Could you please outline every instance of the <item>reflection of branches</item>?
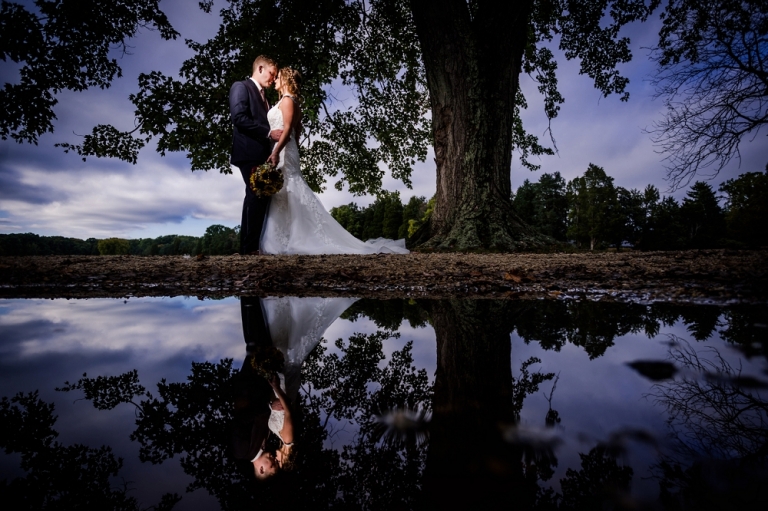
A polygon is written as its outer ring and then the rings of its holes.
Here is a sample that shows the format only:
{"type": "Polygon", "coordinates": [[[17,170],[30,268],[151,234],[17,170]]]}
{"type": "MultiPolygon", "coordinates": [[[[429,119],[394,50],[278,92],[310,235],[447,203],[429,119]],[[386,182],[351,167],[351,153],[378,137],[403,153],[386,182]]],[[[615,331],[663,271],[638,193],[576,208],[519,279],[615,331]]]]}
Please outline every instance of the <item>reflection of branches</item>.
{"type": "MultiPolygon", "coordinates": [[[[17,502],[16,508],[45,510],[50,509],[108,509],[134,511],[142,510],[136,498],[129,496],[130,489],[127,481],[116,488],[112,483],[123,465],[123,460],[115,456],[109,445],[93,448],[80,444],[64,445],[54,440],[59,434],[54,428],[57,419],[53,414],[54,406],[41,400],[36,391],[28,394],[20,393],[10,399],[3,397],[0,401],[0,448],[7,454],[18,453],[21,459],[20,467],[27,475],[0,482],[0,498],[4,502],[17,502]]],[[[165,494],[158,504],[149,508],[157,511],[170,510],[181,498],[175,494],[165,494]]]]}
{"type": "Polygon", "coordinates": [[[739,385],[741,369],[735,369],[712,347],[708,351],[713,355],[713,359],[703,358],[684,340],[674,337],[675,345],[670,351],[670,358],[677,366],[687,368],[689,372],[683,372],[681,379],[654,385],[651,395],[656,402],[666,407],[669,416],[667,422],[675,437],[679,440],[682,453],[688,455],[706,455],[716,458],[745,458],[765,456],[768,445],[768,404],[757,389],[749,389],[739,385]]]}
{"type": "Polygon", "coordinates": [[[418,489],[426,455],[425,418],[431,407],[432,389],[424,369],[418,370],[413,365],[412,342],[408,342],[401,350],[394,351],[386,365],[379,366],[385,359],[383,352],[383,341],[397,335],[387,331],[382,331],[372,334],[353,334],[346,343],[341,338],[335,343],[340,353],[327,354],[325,346],[320,345],[310,355],[303,366],[304,390],[301,395],[307,409],[313,410],[318,419],[324,416],[325,424],[341,424],[339,431],[348,425],[356,423],[359,427],[352,444],[342,446],[339,465],[333,469],[338,477],[335,486],[339,499],[352,508],[367,508],[372,501],[382,508],[410,509],[418,489]],[[382,417],[396,417],[399,423],[388,429],[382,417]],[[407,410],[422,410],[424,415],[409,416],[407,410]],[[414,419],[411,424],[403,424],[401,419],[406,416],[414,419]]]}
{"type": "Polygon", "coordinates": [[[555,390],[560,377],[559,373],[555,376],[552,387],[549,394],[546,398],[549,406],[548,411],[545,418],[545,422],[547,426],[552,427],[556,424],[561,422],[558,412],[552,408],[552,401],[555,390]]]}
{"type": "Polygon", "coordinates": [[[538,386],[545,381],[551,380],[555,377],[555,373],[542,373],[538,371],[532,374],[528,370],[529,366],[538,363],[542,361],[536,357],[531,357],[521,364],[520,375],[516,378],[513,377],[512,394],[512,400],[515,417],[519,420],[521,410],[526,397],[538,391],[538,386]]]}

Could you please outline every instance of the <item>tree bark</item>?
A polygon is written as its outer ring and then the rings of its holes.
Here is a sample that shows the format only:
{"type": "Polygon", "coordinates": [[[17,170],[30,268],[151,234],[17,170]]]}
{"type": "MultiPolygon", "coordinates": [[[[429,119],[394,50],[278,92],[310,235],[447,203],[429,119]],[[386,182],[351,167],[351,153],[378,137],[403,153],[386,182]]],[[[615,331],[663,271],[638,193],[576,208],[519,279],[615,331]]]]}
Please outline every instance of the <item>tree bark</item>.
{"type": "Polygon", "coordinates": [[[420,246],[425,249],[471,251],[477,250],[510,251],[531,248],[553,243],[524,224],[511,207],[511,186],[512,136],[515,94],[518,87],[522,58],[527,42],[533,0],[498,2],[479,0],[472,4],[478,7],[471,13],[467,0],[410,0],[423,57],[431,102],[435,157],[437,168],[436,202],[428,230],[428,240],[420,246]]]}

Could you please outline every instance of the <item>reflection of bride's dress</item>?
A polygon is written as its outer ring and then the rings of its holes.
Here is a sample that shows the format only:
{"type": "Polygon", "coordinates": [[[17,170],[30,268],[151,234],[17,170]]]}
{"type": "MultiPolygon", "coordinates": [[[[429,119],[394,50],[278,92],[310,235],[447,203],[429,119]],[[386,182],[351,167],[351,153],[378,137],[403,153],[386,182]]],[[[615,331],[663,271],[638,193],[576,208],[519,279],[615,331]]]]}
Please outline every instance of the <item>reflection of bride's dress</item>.
{"type": "MultiPolygon", "coordinates": [[[[325,209],[320,201],[304,180],[300,172],[298,147],[293,134],[281,152],[278,168],[282,169],[284,177],[284,185],[280,192],[272,196],[260,245],[263,252],[269,254],[337,254],[410,253],[405,247],[404,240],[377,239],[364,242],[356,238],[343,228],[325,209]]],[[[278,103],[268,111],[268,119],[272,130],[283,129],[283,118],[278,103]]]]}
{"type": "Polygon", "coordinates": [[[290,401],[295,402],[301,382],[300,368],[303,362],[319,342],[326,329],[350,306],[358,299],[354,298],[325,298],[269,297],[261,300],[273,345],[281,351],[285,358],[285,392],[290,401]]]}

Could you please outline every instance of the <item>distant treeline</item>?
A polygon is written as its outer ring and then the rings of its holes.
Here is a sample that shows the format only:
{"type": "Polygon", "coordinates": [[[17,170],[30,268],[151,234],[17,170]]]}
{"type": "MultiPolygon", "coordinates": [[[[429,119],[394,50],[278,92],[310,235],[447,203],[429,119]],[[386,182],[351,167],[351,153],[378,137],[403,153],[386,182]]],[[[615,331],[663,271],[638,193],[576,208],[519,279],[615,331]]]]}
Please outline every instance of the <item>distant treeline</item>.
{"type": "Polygon", "coordinates": [[[365,240],[383,237],[391,239],[398,239],[410,237],[428,218],[434,206],[434,199],[427,201],[425,197],[412,197],[406,205],[402,203],[398,192],[383,192],[371,206],[361,208],[355,202],[343,206],[331,208],[330,213],[346,230],[361,240],[365,240]]]}
{"type": "Polygon", "coordinates": [[[649,185],[642,191],[615,186],[612,179],[601,167],[591,164],[584,174],[567,183],[558,173],[541,175],[536,184],[526,180],[513,196],[513,205],[523,221],[558,240],[571,242],[580,247],[590,249],[625,246],[643,250],[666,250],[696,248],[743,248],[768,246],[768,168],[765,173],[751,172],[725,182],[719,187],[720,196],[707,182],[694,182],[680,204],[671,196],[662,197],[656,186],[649,185]]]}
{"type": "MultiPolygon", "coordinates": [[[[614,181],[601,167],[591,164],[583,175],[566,183],[559,173],[541,175],[537,182],[525,181],[512,196],[513,206],[522,220],[555,239],[588,249],[628,246],[642,250],[672,250],[692,248],[746,248],[768,246],[768,171],[745,173],[720,185],[719,196],[707,182],[694,182],[680,204],[672,196],[662,196],[656,186],[648,185],[643,191],[615,186],[614,181]]],[[[0,234],[0,255],[106,255],[119,254],[142,255],[228,255],[239,251],[239,226],[233,229],[220,225],[211,225],[202,237],[169,235],[151,239],[80,239],[30,234],[0,234]]],[[[398,192],[383,192],[371,206],[361,207],[354,203],[330,209],[330,214],[350,233],[363,240],[381,237],[395,239],[410,237],[430,217],[435,200],[414,196],[404,205],[398,192]]]]}
{"type": "MultiPolygon", "coordinates": [[[[513,195],[512,200],[515,209],[522,220],[555,239],[588,249],[628,246],[642,250],[668,250],[692,248],[748,248],[768,245],[768,171],[764,173],[749,172],[724,182],[719,188],[719,196],[707,182],[694,182],[680,204],[671,196],[663,197],[655,186],[649,185],[642,191],[615,186],[614,181],[601,167],[591,164],[583,175],[567,183],[559,173],[542,174],[537,183],[526,180],[513,195]]],[[[397,192],[381,195],[371,206],[361,208],[354,203],[331,209],[332,216],[352,234],[363,240],[380,237],[397,239],[411,236],[428,218],[434,205],[434,200],[427,201],[424,197],[413,197],[407,204],[403,205],[397,192]]]]}
{"type": "Polygon", "coordinates": [[[100,239],[90,238],[86,240],[56,236],[40,236],[32,233],[14,234],[0,234],[0,256],[55,255],[194,255],[202,254],[209,255],[229,255],[239,251],[239,227],[231,228],[220,225],[212,225],[206,229],[204,236],[200,237],[175,235],[168,235],[155,238],[137,239],[108,238],[100,239]]]}

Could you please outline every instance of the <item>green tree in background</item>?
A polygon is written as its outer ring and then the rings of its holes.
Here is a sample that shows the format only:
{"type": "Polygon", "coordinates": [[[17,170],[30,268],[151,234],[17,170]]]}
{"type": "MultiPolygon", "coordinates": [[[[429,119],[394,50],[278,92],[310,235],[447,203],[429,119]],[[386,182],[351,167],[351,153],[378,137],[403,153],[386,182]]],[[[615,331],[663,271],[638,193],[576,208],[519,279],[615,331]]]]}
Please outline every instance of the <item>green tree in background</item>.
{"type": "Polygon", "coordinates": [[[208,227],[202,239],[202,253],[209,255],[230,255],[239,251],[239,230],[216,224],[208,227]]]}
{"type": "Polygon", "coordinates": [[[41,236],[31,233],[21,233],[17,234],[0,234],[0,255],[7,256],[50,255],[95,255],[100,254],[97,247],[98,241],[94,238],[83,240],[58,236],[41,236]]]}
{"type": "Polygon", "coordinates": [[[680,212],[683,220],[688,230],[689,246],[693,248],[712,248],[719,244],[725,233],[725,220],[723,211],[711,186],[707,182],[698,181],[690,189],[683,200],[680,212]]]}
{"type": "Polygon", "coordinates": [[[642,209],[643,213],[642,224],[642,230],[636,248],[647,249],[651,239],[653,231],[656,227],[654,222],[654,213],[660,200],[660,191],[653,185],[647,185],[642,194],[642,209]]]}
{"type": "Polygon", "coordinates": [[[333,218],[343,227],[354,236],[359,239],[363,239],[363,228],[362,209],[355,203],[354,202],[337,207],[331,208],[330,213],[333,218]]]}
{"type": "Polygon", "coordinates": [[[566,183],[558,171],[553,174],[544,173],[540,177],[538,185],[539,205],[537,215],[537,224],[541,232],[563,242],[566,238],[568,204],[566,190],[566,183]]]}
{"type": "Polygon", "coordinates": [[[537,184],[525,179],[523,183],[514,194],[512,200],[512,204],[520,218],[525,222],[532,226],[536,226],[537,206],[539,200],[537,184]]]}
{"type": "Polygon", "coordinates": [[[390,193],[384,194],[377,199],[377,203],[381,200],[383,204],[380,203],[379,207],[383,206],[382,231],[383,238],[397,239],[400,227],[403,222],[403,205],[398,191],[390,193]]]}
{"type": "Polygon", "coordinates": [[[601,243],[613,238],[612,233],[618,220],[618,202],[616,190],[612,178],[605,173],[604,169],[591,163],[584,175],[573,180],[568,185],[568,198],[570,206],[568,236],[581,244],[588,244],[590,250],[594,250],[601,243]]]}
{"type": "Polygon", "coordinates": [[[755,247],[768,245],[768,165],[764,173],[751,172],[743,174],[735,179],[730,179],[720,185],[719,191],[726,193],[725,208],[726,212],[725,217],[728,237],[749,246],[755,247]]]}
{"type": "MultiPolygon", "coordinates": [[[[429,221],[435,206],[435,198],[434,196],[428,201],[419,207],[419,212],[423,212],[420,217],[405,219],[405,212],[404,215],[404,221],[407,221],[407,237],[409,241],[421,227],[429,221]]],[[[422,196],[420,199],[424,199],[422,196]]]]}
{"type": "Polygon", "coordinates": [[[128,240],[113,237],[101,240],[98,243],[98,248],[100,255],[127,255],[130,251],[130,244],[128,240]]]}
{"type": "Polygon", "coordinates": [[[651,219],[653,230],[649,233],[649,237],[646,248],[660,250],[672,250],[685,248],[687,242],[686,227],[683,221],[680,209],[680,205],[670,195],[662,199],[653,209],[651,219]]]}
{"type": "Polygon", "coordinates": [[[647,217],[644,205],[644,194],[635,189],[628,190],[622,187],[617,187],[618,215],[616,228],[613,232],[613,244],[619,247],[625,241],[629,242],[633,247],[639,246],[647,223],[647,217]]]}
{"type": "Polygon", "coordinates": [[[566,192],[566,183],[558,171],[553,174],[543,173],[536,184],[526,179],[513,198],[513,205],[523,221],[536,228],[544,234],[560,241],[566,241],[568,205],[568,200],[566,192]]]}
{"type": "Polygon", "coordinates": [[[412,197],[407,204],[403,205],[398,192],[382,192],[374,203],[369,206],[361,208],[355,203],[332,208],[330,213],[346,230],[359,239],[365,240],[383,237],[391,239],[397,239],[408,238],[424,222],[427,211],[427,200],[423,197],[412,197]]]}
{"type": "Polygon", "coordinates": [[[410,227],[415,223],[421,221],[426,212],[427,206],[427,201],[425,197],[421,196],[412,196],[409,200],[407,204],[404,205],[402,215],[402,222],[398,230],[397,239],[408,238],[411,236],[410,227]]]}

